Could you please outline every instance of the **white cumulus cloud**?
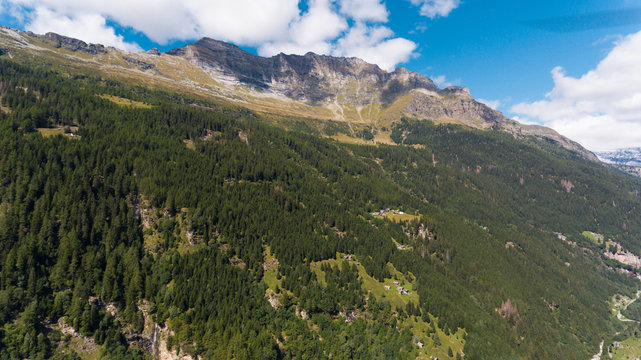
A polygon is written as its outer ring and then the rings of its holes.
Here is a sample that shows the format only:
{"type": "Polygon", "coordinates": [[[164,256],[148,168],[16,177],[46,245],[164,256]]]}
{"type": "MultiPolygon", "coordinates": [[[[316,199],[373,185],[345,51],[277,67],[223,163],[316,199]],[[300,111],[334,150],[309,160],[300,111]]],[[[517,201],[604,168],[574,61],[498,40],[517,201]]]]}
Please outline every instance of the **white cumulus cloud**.
{"type": "Polygon", "coordinates": [[[446,87],[459,85],[461,81],[460,79],[452,80],[446,79],[448,78],[444,75],[440,75],[436,76],[432,76],[430,77],[436,86],[440,87],[441,88],[446,88],[446,87]]]}
{"type": "Polygon", "coordinates": [[[61,15],[45,8],[40,7],[35,9],[32,22],[28,25],[27,29],[36,33],[54,32],[76,38],[84,39],[88,39],[92,42],[114,47],[129,51],[139,51],[143,50],[137,44],[126,42],[122,36],[116,35],[114,29],[106,25],[106,19],[100,15],[96,14],[76,14],[72,16],[61,15]]]}
{"type": "Polygon", "coordinates": [[[478,97],[477,101],[486,105],[491,108],[495,110],[500,106],[501,102],[500,100],[490,100],[479,98],[478,97]]]}
{"type": "Polygon", "coordinates": [[[592,150],[596,151],[636,146],[641,146],[641,32],[630,35],[617,42],[615,46],[603,60],[592,70],[577,78],[566,75],[561,67],[551,70],[555,86],[552,91],[547,94],[544,100],[528,103],[521,103],[512,107],[512,112],[538,121],[577,141],[592,150]]]}
{"type": "Polygon", "coordinates": [[[334,10],[332,4],[329,0],[312,0],[309,7],[308,11],[300,17],[291,22],[288,29],[275,41],[268,42],[259,46],[258,51],[260,55],[269,56],[282,52],[287,53],[301,54],[310,51],[322,54],[327,54],[331,52],[331,41],[339,36],[348,26],[344,18],[338,15],[334,10]]]}
{"type": "Polygon", "coordinates": [[[416,6],[420,6],[420,14],[427,17],[433,19],[437,17],[446,17],[455,9],[460,5],[460,0],[410,0],[412,4],[416,6]]]}
{"type": "Polygon", "coordinates": [[[411,58],[417,45],[409,40],[396,36],[386,25],[389,13],[383,0],[186,0],[179,1],[167,0],[2,0],[3,8],[23,10],[13,13],[13,17],[22,20],[26,29],[41,33],[52,31],[89,42],[100,43],[128,50],[140,50],[137,45],[126,41],[107,24],[111,22],[144,34],[154,42],[163,45],[175,40],[194,40],[205,36],[220,40],[232,42],[238,45],[255,47],[260,55],[269,56],[280,52],[302,54],[311,51],[321,54],[333,55],[358,56],[389,70],[411,58]]]}
{"type": "Polygon", "coordinates": [[[349,17],[355,20],[362,21],[387,22],[389,13],[385,5],[379,0],[341,0],[340,3],[341,12],[345,14],[349,17]]]}
{"type": "Polygon", "coordinates": [[[393,70],[396,64],[406,62],[413,53],[417,46],[414,42],[401,38],[392,38],[393,33],[389,28],[382,26],[375,26],[371,27],[361,23],[357,23],[343,38],[339,39],[332,54],[336,56],[358,57],[368,62],[377,64],[382,68],[386,70],[393,70]]]}

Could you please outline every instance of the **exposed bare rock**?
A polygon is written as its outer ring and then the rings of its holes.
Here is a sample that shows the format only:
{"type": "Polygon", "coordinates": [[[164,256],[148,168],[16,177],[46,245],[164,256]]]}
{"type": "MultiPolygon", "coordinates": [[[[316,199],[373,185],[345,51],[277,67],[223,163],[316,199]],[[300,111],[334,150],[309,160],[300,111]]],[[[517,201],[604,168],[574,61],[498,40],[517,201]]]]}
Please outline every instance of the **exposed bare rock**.
{"type": "Polygon", "coordinates": [[[295,312],[295,315],[299,317],[304,320],[307,320],[309,317],[306,311],[303,309],[299,310],[298,307],[295,312]]]}
{"type": "Polygon", "coordinates": [[[352,309],[354,310],[348,310],[339,312],[339,315],[344,318],[345,322],[350,323],[357,319],[360,315],[360,312],[356,309],[352,309]]]}
{"type": "Polygon", "coordinates": [[[333,102],[340,96],[341,102],[356,105],[362,105],[374,103],[391,103],[400,95],[412,89],[419,88],[438,90],[431,80],[417,73],[401,68],[389,73],[358,58],[339,58],[309,53],[302,56],[279,54],[270,58],[261,57],[248,53],[234,45],[207,38],[203,39],[178,49],[171,50],[168,54],[184,57],[194,64],[206,70],[211,74],[235,80],[240,84],[258,89],[269,90],[306,103],[333,102]]]}
{"type": "Polygon", "coordinates": [[[268,288],[265,293],[265,297],[273,309],[277,309],[282,306],[281,299],[282,296],[277,294],[271,289],[268,288]]]}
{"type": "Polygon", "coordinates": [[[88,44],[83,41],[49,32],[42,36],[40,36],[30,33],[30,35],[40,37],[51,42],[54,47],[63,48],[70,51],[75,52],[79,51],[85,53],[94,55],[99,54],[105,54],[109,51],[102,45],[98,44],[88,44]]]}
{"type": "Polygon", "coordinates": [[[626,265],[628,265],[638,269],[641,268],[641,258],[640,258],[632,253],[625,251],[619,249],[615,254],[613,254],[607,251],[603,254],[608,258],[616,260],[626,265]]]}
{"type": "Polygon", "coordinates": [[[574,152],[578,154],[584,158],[595,162],[599,161],[596,155],[586,149],[578,143],[567,138],[561,135],[553,129],[537,125],[529,125],[521,124],[513,120],[505,118],[505,122],[500,125],[501,129],[518,137],[522,137],[533,136],[537,138],[545,140],[553,144],[574,152]]]}
{"type": "Polygon", "coordinates": [[[513,304],[511,300],[508,298],[507,300],[503,302],[500,308],[496,309],[496,310],[499,315],[512,321],[512,323],[516,325],[518,321],[519,317],[518,310],[516,304],[513,304]]]}
{"type": "Polygon", "coordinates": [[[454,120],[465,125],[476,128],[486,129],[503,123],[505,119],[501,113],[492,109],[481,103],[474,101],[467,89],[458,87],[454,88],[451,87],[437,92],[427,91],[423,89],[411,91],[411,100],[403,109],[406,115],[420,119],[437,120],[454,120]]]}
{"type": "Polygon", "coordinates": [[[573,188],[575,187],[573,183],[571,181],[564,179],[562,179],[561,182],[561,186],[565,189],[567,193],[570,193],[573,188]]]}
{"type": "Polygon", "coordinates": [[[99,348],[98,347],[93,338],[87,337],[83,335],[78,332],[69,324],[62,317],[58,319],[57,324],[58,328],[62,334],[71,336],[80,340],[79,350],[86,352],[97,352],[99,348]]]}
{"type": "Polygon", "coordinates": [[[149,70],[155,68],[155,65],[132,57],[129,57],[123,56],[123,59],[127,62],[131,64],[141,68],[145,70],[149,70]]]}

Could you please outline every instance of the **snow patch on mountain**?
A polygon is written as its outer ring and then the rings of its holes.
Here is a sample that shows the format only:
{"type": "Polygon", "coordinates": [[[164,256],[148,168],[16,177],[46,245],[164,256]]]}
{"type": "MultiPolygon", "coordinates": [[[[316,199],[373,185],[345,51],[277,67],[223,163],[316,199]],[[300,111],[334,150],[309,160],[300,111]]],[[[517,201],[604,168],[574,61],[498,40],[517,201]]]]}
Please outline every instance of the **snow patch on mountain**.
{"type": "Polygon", "coordinates": [[[632,148],[620,149],[612,151],[598,152],[596,154],[600,160],[606,163],[618,165],[623,165],[641,167],[641,147],[636,148],[632,148]]]}

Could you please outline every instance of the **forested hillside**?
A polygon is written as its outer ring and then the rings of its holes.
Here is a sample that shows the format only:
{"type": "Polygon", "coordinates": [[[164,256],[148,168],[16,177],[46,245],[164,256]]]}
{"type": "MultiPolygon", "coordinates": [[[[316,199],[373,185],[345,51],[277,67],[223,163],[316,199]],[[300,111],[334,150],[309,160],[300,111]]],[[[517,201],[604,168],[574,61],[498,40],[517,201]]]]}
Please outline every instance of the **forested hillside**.
{"type": "Polygon", "coordinates": [[[341,123],[268,116],[221,102],[123,84],[80,73],[65,73],[2,59],[0,69],[0,358],[152,358],[159,354],[158,329],[164,329],[167,350],[213,359],[371,359],[448,358],[493,359],[530,358],[589,359],[601,343],[639,330],[637,323],[624,323],[613,317],[609,302],[616,293],[632,296],[641,283],[618,270],[631,268],[602,256],[608,244],[594,244],[581,233],[596,232],[634,253],[641,253],[641,182],[538,139],[518,140],[509,134],[406,119],[393,125],[392,139],[397,145],[359,145],[337,142],[328,136],[348,130],[341,123]]]}

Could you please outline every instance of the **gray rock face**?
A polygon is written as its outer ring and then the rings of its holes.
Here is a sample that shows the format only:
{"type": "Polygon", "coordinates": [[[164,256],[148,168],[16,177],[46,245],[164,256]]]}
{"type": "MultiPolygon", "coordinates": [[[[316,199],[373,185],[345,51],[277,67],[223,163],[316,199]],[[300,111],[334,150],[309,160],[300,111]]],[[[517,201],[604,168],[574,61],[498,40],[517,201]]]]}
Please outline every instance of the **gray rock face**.
{"type": "Polygon", "coordinates": [[[410,102],[403,108],[408,115],[422,119],[454,119],[461,123],[472,127],[481,128],[488,128],[497,125],[502,125],[508,121],[501,113],[490,108],[485,105],[474,100],[466,88],[449,87],[435,93],[421,92],[415,92],[412,97],[410,102]]]}
{"type": "Polygon", "coordinates": [[[123,57],[124,60],[129,63],[145,70],[147,70],[155,68],[155,65],[146,62],[132,57],[123,57]]]}
{"type": "Polygon", "coordinates": [[[357,58],[339,58],[309,53],[302,56],[281,54],[268,58],[253,55],[234,45],[207,38],[202,39],[178,49],[171,50],[169,54],[188,58],[192,63],[212,72],[236,78],[240,83],[254,88],[273,91],[297,100],[311,103],[332,102],[341,94],[344,101],[358,105],[373,103],[389,103],[394,101],[396,97],[412,89],[421,88],[432,90],[438,90],[431,80],[419,74],[402,69],[389,73],[374,65],[357,58]]]}
{"type": "Polygon", "coordinates": [[[105,54],[109,51],[102,45],[98,44],[88,44],[80,40],[56,34],[56,33],[49,32],[43,36],[39,35],[31,34],[30,35],[39,37],[51,41],[55,47],[67,49],[67,50],[76,52],[77,51],[86,53],[94,55],[101,54],[105,54]]]}

